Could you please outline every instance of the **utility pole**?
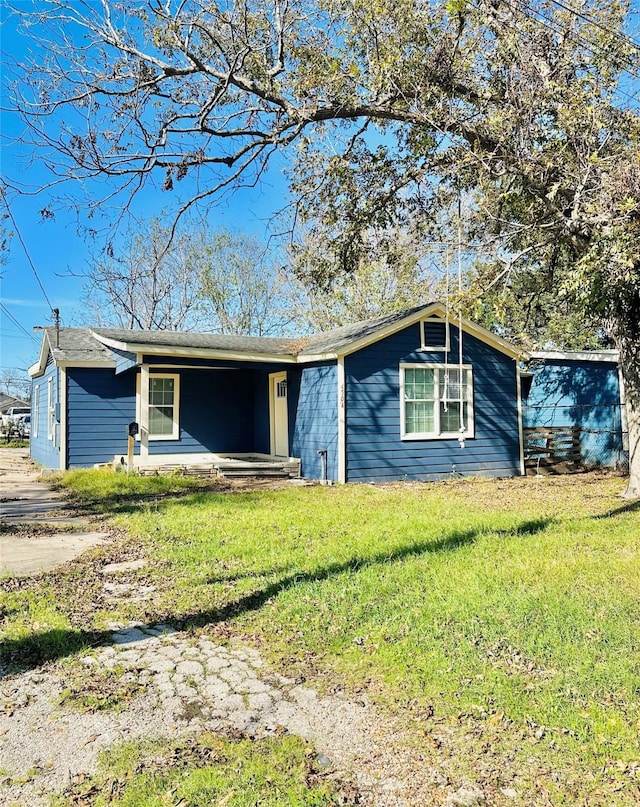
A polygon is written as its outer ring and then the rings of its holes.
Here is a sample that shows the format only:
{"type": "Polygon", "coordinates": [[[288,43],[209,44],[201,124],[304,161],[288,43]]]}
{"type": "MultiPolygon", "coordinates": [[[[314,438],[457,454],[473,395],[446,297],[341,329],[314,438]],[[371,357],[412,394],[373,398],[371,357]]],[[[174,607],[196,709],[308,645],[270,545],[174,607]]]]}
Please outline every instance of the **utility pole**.
{"type": "Polygon", "coordinates": [[[59,348],[60,328],[60,313],[58,307],[53,309],[54,320],[56,331],[56,348],[59,348]]]}

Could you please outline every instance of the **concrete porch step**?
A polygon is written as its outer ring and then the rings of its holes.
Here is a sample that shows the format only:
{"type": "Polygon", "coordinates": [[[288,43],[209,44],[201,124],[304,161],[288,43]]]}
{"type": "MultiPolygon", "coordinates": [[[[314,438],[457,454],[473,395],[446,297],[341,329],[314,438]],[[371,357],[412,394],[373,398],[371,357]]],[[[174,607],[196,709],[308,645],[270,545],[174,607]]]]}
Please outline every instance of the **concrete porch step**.
{"type": "Polygon", "coordinates": [[[300,473],[300,461],[253,461],[249,462],[241,460],[226,460],[215,464],[219,475],[225,478],[254,477],[273,477],[278,478],[299,477],[300,473]]]}
{"type": "Polygon", "coordinates": [[[239,459],[222,459],[211,463],[190,465],[182,463],[140,467],[139,472],[143,475],[158,475],[178,474],[192,476],[234,478],[259,477],[284,478],[295,478],[300,476],[300,460],[266,461],[251,461],[239,459]]]}

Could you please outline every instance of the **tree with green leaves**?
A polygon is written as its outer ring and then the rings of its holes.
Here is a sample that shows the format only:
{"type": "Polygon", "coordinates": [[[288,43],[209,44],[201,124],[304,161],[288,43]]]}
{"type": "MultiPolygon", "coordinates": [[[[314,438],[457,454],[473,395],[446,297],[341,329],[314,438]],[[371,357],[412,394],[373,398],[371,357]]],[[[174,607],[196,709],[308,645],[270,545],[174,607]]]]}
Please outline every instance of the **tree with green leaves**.
{"type": "Polygon", "coordinates": [[[223,333],[260,336],[281,335],[294,326],[297,317],[290,303],[290,282],[283,271],[276,254],[269,246],[253,236],[221,229],[202,242],[198,253],[202,268],[200,280],[200,308],[216,331],[223,333]]]}
{"type": "Polygon", "coordinates": [[[290,300],[300,326],[313,332],[324,331],[350,323],[375,317],[395,311],[401,311],[422,303],[426,304],[436,299],[441,274],[438,254],[433,254],[430,247],[409,231],[396,229],[392,236],[384,232],[382,240],[377,232],[365,233],[369,248],[352,271],[336,274],[330,258],[324,251],[324,230],[308,228],[290,248],[290,261],[286,271],[290,279],[290,300]],[[377,246],[380,240],[384,242],[382,246],[377,246]]]}
{"type": "Polygon", "coordinates": [[[626,384],[630,450],[629,495],[640,496],[640,149],[640,122],[635,95],[639,45],[626,32],[628,5],[606,0],[454,0],[436,5],[416,0],[272,0],[156,2],[39,0],[34,15],[19,11],[50,53],[45,63],[18,68],[19,90],[14,96],[36,143],[59,155],[59,168],[77,178],[109,177],[130,195],[158,177],[166,193],[175,194],[178,213],[260,178],[274,152],[291,154],[290,182],[299,218],[315,221],[331,272],[353,271],[368,251],[367,232],[387,233],[410,223],[429,235],[448,232],[456,199],[465,198],[464,248],[479,248],[496,285],[524,268],[536,276],[551,268],[559,288],[570,289],[576,310],[597,318],[616,343],[626,384]]]}

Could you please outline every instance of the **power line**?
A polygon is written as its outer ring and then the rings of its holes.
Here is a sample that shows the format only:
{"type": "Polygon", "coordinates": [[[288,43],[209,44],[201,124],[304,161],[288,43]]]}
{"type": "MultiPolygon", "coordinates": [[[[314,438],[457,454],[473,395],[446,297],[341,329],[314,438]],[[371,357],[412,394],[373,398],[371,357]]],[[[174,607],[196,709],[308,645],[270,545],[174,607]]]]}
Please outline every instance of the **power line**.
{"type": "MultiPolygon", "coordinates": [[[[583,49],[592,56],[600,55],[606,57],[606,52],[602,46],[588,38],[579,32],[569,32],[562,29],[555,20],[545,18],[540,10],[533,8],[524,0],[512,0],[512,4],[507,0],[506,4],[515,12],[520,12],[524,17],[545,27],[554,34],[566,36],[567,39],[583,49]]],[[[640,44],[626,35],[612,30],[592,19],[564,5],[558,0],[551,0],[551,2],[573,14],[580,19],[600,28],[611,36],[621,37],[631,46],[640,50],[640,44]]],[[[620,71],[627,74],[632,80],[637,81],[640,77],[637,70],[630,62],[628,66],[620,65],[620,71]]],[[[616,89],[617,94],[633,102],[638,103],[637,93],[632,94],[622,90],[619,85],[616,89]]]]}
{"type": "Polygon", "coordinates": [[[14,316],[6,307],[1,301],[0,303],[0,307],[13,323],[28,337],[37,343],[38,341],[35,336],[26,329],[14,316]]]}
{"type": "Polygon", "coordinates": [[[23,249],[23,250],[40,288],[49,307],[52,312],[55,310],[48,296],[30,255],[17,223],[6,198],[6,194],[2,193],[3,199],[9,216],[13,224],[14,229],[23,249]]]}
{"type": "Polygon", "coordinates": [[[640,43],[636,41],[626,33],[613,31],[598,20],[590,16],[584,12],[566,5],[560,0],[550,0],[553,4],[568,12],[608,34],[620,38],[628,45],[638,51],[640,51],[640,43]]]}

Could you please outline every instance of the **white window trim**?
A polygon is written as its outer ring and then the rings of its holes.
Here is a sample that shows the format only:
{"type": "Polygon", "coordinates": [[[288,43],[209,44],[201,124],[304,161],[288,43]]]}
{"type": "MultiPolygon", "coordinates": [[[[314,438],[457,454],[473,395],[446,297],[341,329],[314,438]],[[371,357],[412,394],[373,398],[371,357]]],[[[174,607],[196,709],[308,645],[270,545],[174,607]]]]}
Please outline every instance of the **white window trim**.
{"type": "MultiPolygon", "coordinates": [[[[171,434],[158,434],[148,433],[148,440],[159,441],[180,440],[179,414],[180,402],[180,375],[169,373],[153,373],[149,372],[149,380],[160,378],[170,378],[174,380],[173,430],[171,434]]],[[[146,419],[142,418],[141,375],[138,374],[136,380],[136,418],[142,431],[142,422],[149,423],[149,404],[148,400],[144,403],[147,408],[146,419]]]]}
{"type": "Polygon", "coordinates": [[[40,384],[34,385],[33,394],[32,418],[31,429],[31,435],[34,439],[38,437],[38,425],[40,410],[39,402],[40,394],[40,384]]]}
{"type": "Polygon", "coordinates": [[[424,362],[420,363],[403,363],[399,364],[400,388],[400,432],[401,440],[409,441],[418,440],[444,440],[457,439],[461,436],[459,431],[451,432],[439,432],[440,415],[439,398],[436,398],[435,413],[435,424],[436,428],[433,432],[413,433],[406,433],[405,369],[430,369],[437,370],[435,381],[435,388],[439,397],[439,372],[446,369],[457,370],[461,368],[467,372],[468,405],[467,410],[467,420],[465,424],[464,438],[469,439],[475,437],[475,423],[473,402],[474,398],[473,383],[473,369],[471,364],[460,365],[456,364],[432,363],[424,362]]]}
{"type": "Polygon", "coordinates": [[[47,430],[48,440],[53,441],[55,431],[54,426],[55,414],[53,396],[53,380],[50,376],[47,381],[47,430]]]}
{"type": "Polygon", "coordinates": [[[420,320],[420,330],[421,346],[420,350],[431,352],[450,352],[450,328],[448,320],[443,319],[436,317],[428,317],[428,318],[420,320]],[[427,344],[425,336],[425,324],[430,322],[433,323],[444,324],[445,328],[445,345],[435,346],[427,344]]]}

